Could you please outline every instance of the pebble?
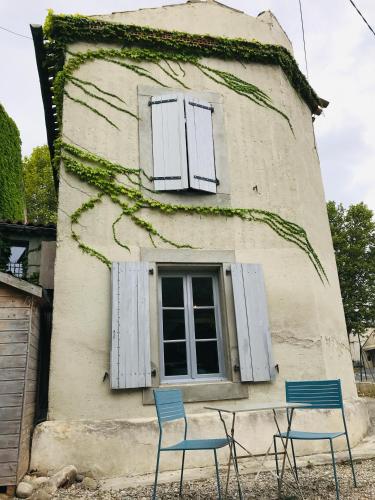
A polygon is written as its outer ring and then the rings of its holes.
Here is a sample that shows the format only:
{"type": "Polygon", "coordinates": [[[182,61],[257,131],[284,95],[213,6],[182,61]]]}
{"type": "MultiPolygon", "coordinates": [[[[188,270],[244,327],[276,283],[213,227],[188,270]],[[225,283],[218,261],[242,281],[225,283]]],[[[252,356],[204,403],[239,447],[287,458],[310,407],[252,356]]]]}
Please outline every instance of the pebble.
{"type": "Polygon", "coordinates": [[[31,483],[25,481],[21,481],[18,485],[16,491],[16,496],[23,499],[27,498],[31,496],[33,492],[33,487],[31,483]]]}
{"type": "Polygon", "coordinates": [[[98,487],[98,482],[95,480],[91,478],[86,476],[87,477],[84,477],[81,483],[81,487],[88,490],[96,490],[98,487]]]}
{"type": "Polygon", "coordinates": [[[44,484],[45,484],[48,482],[49,478],[45,476],[40,476],[38,477],[32,478],[32,483],[34,487],[34,488],[38,488],[44,484]]]}
{"type": "MultiPolygon", "coordinates": [[[[359,500],[375,500],[375,458],[355,463],[358,487],[354,489],[350,464],[338,464],[337,469],[340,486],[340,495],[342,499],[359,500]]],[[[299,478],[302,491],[306,500],[336,500],[335,487],[331,465],[325,465],[299,469],[299,478]]],[[[67,489],[61,488],[53,495],[53,500],[137,500],[151,497],[152,486],[106,491],[99,487],[93,491],[80,488],[79,483],[67,489]]],[[[241,475],[244,498],[262,500],[277,498],[277,485],[274,476],[269,472],[262,472],[254,485],[254,475],[241,475]]],[[[216,480],[212,478],[200,481],[188,481],[184,482],[183,498],[191,500],[217,500],[216,480]]],[[[158,498],[164,500],[178,500],[178,484],[171,483],[158,485],[158,498]]],[[[238,499],[238,493],[235,481],[231,479],[228,492],[228,500],[238,499]]],[[[284,487],[284,498],[295,498],[293,488],[284,487]]],[[[224,469],[221,474],[222,487],[224,487],[225,475],[224,469]]]]}
{"type": "Polygon", "coordinates": [[[50,500],[52,499],[52,495],[42,489],[41,489],[37,491],[30,497],[29,496],[29,500],[50,500]]]}

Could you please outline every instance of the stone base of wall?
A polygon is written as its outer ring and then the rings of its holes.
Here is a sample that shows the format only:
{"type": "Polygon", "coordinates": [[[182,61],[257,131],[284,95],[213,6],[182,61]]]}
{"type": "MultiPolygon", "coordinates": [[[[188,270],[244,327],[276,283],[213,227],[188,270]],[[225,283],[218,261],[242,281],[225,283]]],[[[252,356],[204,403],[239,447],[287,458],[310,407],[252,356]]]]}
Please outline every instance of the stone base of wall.
{"type": "MultiPolygon", "coordinates": [[[[107,478],[150,473],[154,472],[158,437],[158,425],[156,419],[131,419],[133,420],[79,421],[47,421],[37,426],[34,432],[30,467],[43,473],[54,472],[68,464],[74,464],[80,472],[90,472],[97,478],[107,478]]],[[[238,413],[236,419],[236,439],[253,453],[261,453],[266,451],[276,430],[272,411],[238,413]]],[[[337,410],[297,410],[293,422],[293,428],[300,430],[319,431],[336,431],[342,429],[341,411],[337,410]]],[[[369,419],[366,404],[358,398],[345,402],[345,412],[352,446],[356,445],[367,434],[369,419]]],[[[206,413],[188,415],[189,429],[188,437],[223,437],[223,427],[216,412],[207,410],[206,413]]],[[[202,452],[187,453],[186,468],[202,467],[213,464],[213,452],[202,452]]],[[[296,443],[296,451],[298,455],[320,453],[328,450],[326,441],[296,443]]],[[[161,470],[179,470],[181,463],[181,453],[169,452],[161,454],[161,470]]],[[[181,440],[182,427],[179,422],[171,422],[165,425],[165,445],[181,440]]],[[[286,429],[285,411],[276,412],[282,429],[286,429]]],[[[226,463],[229,451],[224,448],[219,453],[220,463],[226,463]]],[[[345,449],[346,442],[340,437],[335,442],[335,449],[340,450],[345,449]]],[[[230,414],[226,418],[230,424],[230,414]]]]}
{"type": "Polygon", "coordinates": [[[371,397],[375,398],[375,383],[373,382],[358,382],[356,383],[358,394],[361,396],[371,397]]]}

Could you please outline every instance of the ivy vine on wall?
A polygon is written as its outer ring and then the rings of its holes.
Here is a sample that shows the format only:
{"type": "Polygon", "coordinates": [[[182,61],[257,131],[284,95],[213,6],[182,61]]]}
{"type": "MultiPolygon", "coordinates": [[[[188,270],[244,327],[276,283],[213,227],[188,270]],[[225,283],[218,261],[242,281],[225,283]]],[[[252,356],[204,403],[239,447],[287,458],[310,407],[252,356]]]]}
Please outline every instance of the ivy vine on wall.
{"type": "MultiPolygon", "coordinates": [[[[55,16],[50,12],[45,23],[45,34],[51,41],[49,61],[53,60],[55,67],[53,83],[54,102],[56,106],[58,123],[61,131],[64,98],[71,100],[106,121],[108,125],[118,129],[118,124],[83,98],[75,97],[67,87],[67,83],[81,90],[84,96],[88,96],[91,102],[97,100],[129,116],[129,119],[139,119],[134,110],[129,109],[122,97],[112,93],[93,82],[77,77],[77,70],[88,61],[101,60],[117,65],[163,87],[168,87],[166,83],[157,78],[141,62],[153,63],[169,78],[183,88],[188,88],[184,81],[186,68],[193,65],[208,78],[256,104],[278,114],[286,121],[293,133],[293,128],[288,116],[274,104],[268,95],[256,86],[228,72],[222,71],[202,62],[202,57],[210,55],[236,59],[253,60],[256,53],[259,61],[266,62],[265,54],[280,54],[279,62],[289,60],[287,76],[294,86],[306,94],[308,85],[309,89],[307,101],[310,107],[318,105],[318,98],[302,77],[296,82],[294,65],[299,69],[292,57],[284,48],[239,40],[232,40],[157,30],[98,21],[81,16],[55,16]],[[80,40],[95,42],[116,42],[122,44],[123,48],[115,49],[104,48],[82,52],[72,52],[68,50],[68,44],[80,40]]],[[[115,228],[122,218],[126,218],[147,232],[154,246],[158,240],[177,248],[192,248],[190,244],[173,241],[157,230],[140,212],[145,209],[164,214],[184,213],[210,217],[235,217],[245,221],[265,224],[281,237],[297,246],[306,253],[322,281],[328,277],[303,228],[269,211],[249,208],[213,207],[163,203],[153,198],[152,191],[142,184],[146,174],[140,169],[117,164],[72,144],[65,142],[60,135],[55,144],[55,168],[59,169],[62,162],[67,171],[97,190],[97,195],[87,201],[71,214],[71,235],[82,251],[97,258],[110,268],[111,262],[106,256],[85,244],[79,234],[76,227],[82,214],[92,209],[106,197],[119,208],[119,215],[111,225],[115,243],[128,250],[127,243],[121,241],[115,228]]]]}

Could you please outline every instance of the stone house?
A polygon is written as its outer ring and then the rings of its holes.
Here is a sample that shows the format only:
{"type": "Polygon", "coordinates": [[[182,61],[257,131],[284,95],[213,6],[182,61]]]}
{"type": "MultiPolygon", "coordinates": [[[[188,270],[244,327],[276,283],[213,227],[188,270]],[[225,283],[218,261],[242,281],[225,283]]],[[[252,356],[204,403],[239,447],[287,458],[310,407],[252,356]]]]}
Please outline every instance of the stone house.
{"type": "MultiPolygon", "coordinates": [[[[32,468],[53,470],[70,462],[101,477],[153,472],[157,437],[152,387],[182,387],[194,435],[223,435],[218,415],[205,409],[208,401],[236,404],[284,399],[284,380],[341,378],[352,445],[366,434],[368,419],[364,405],[357,398],[315,141],[312,118],[327,104],[311,88],[294,61],[290,41],[272,13],[264,12],[255,18],[212,1],[88,17],[48,15],[44,35],[40,27],[32,25],[49,141],[59,173],[59,206],[48,420],[37,427],[33,438],[32,468]]],[[[243,414],[238,422],[238,439],[255,452],[266,450],[274,430],[271,415],[243,414]]],[[[324,428],[340,425],[333,412],[317,416],[300,412],[299,425],[324,428]]],[[[181,457],[172,453],[162,459],[162,469],[178,469],[181,457]]],[[[189,457],[189,467],[211,463],[211,457],[203,453],[189,457]]],[[[315,443],[315,448],[302,444],[299,452],[319,451],[325,444],[315,443]]]]}

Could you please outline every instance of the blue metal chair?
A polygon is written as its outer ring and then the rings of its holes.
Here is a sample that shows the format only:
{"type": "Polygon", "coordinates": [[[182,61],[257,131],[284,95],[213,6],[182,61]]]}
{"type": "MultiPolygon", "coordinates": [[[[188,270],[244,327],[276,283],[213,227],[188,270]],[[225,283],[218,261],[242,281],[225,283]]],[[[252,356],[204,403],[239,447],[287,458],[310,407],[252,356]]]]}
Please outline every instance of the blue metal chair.
{"type": "Polygon", "coordinates": [[[221,492],[217,456],[217,449],[229,445],[228,438],[210,439],[187,439],[187,421],[183,403],[181,390],[177,389],[170,389],[166,390],[160,389],[153,389],[159,426],[159,437],[155,478],[152,499],[156,500],[156,495],[159,467],[160,451],[183,451],[182,460],[179,495],[182,496],[182,488],[184,467],[185,455],[185,451],[208,450],[213,450],[215,462],[218,493],[218,498],[221,499],[221,492]],[[165,447],[161,447],[163,434],[163,423],[168,421],[184,419],[184,436],[183,440],[173,445],[165,447]]]}
{"type": "MultiPolygon", "coordinates": [[[[357,486],[356,478],[354,468],[345,418],[340,380],[321,380],[317,381],[285,381],[286,393],[286,402],[292,402],[305,403],[309,406],[302,406],[303,409],[340,409],[342,414],[343,424],[344,430],[337,432],[304,432],[291,429],[289,433],[282,432],[274,436],[275,457],[277,474],[279,473],[277,454],[276,438],[289,439],[291,443],[292,452],[296,477],[298,479],[296,460],[293,443],[294,440],[329,440],[332,458],[332,463],[336,488],[336,498],[339,499],[339,486],[337,476],[335,458],[333,446],[333,440],[340,436],[345,435],[347,443],[353,478],[354,486],[357,486]]],[[[290,414],[288,410],[288,424],[290,421],[290,414]]]]}

